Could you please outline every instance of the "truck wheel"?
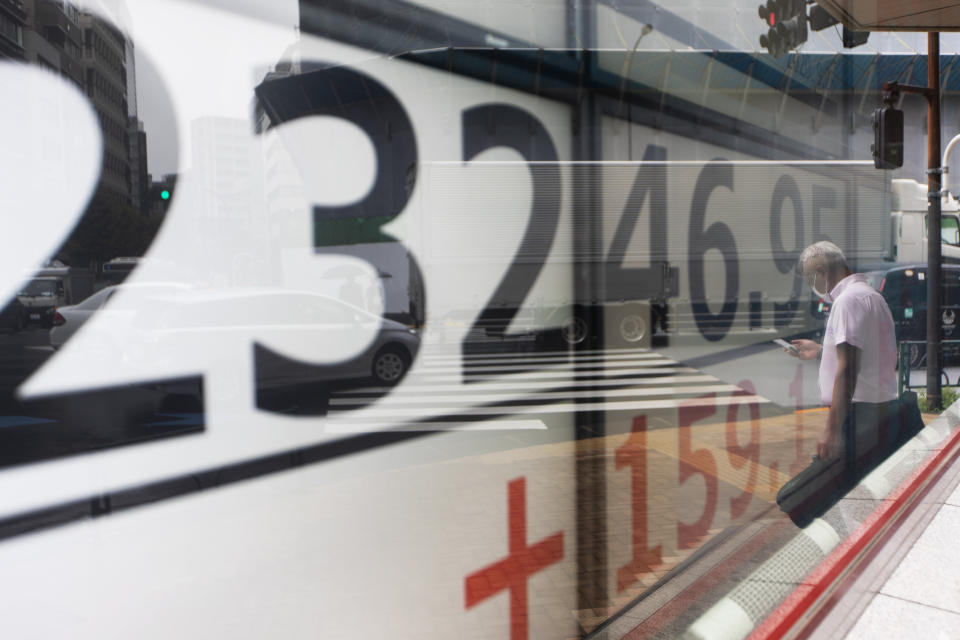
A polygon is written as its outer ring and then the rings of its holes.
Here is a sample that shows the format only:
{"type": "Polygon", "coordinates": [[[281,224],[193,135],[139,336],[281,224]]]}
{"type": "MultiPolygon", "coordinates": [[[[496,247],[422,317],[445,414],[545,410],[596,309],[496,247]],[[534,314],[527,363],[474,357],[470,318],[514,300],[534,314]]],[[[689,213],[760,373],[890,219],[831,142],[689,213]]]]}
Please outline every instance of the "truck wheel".
{"type": "Polygon", "coordinates": [[[608,347],[631,348],[649,348],[651,341],[651,307],[646,304],[630,304],[626,305],[611,305],[605,309],[605,342],[608,347]]]}
{"type": "Polygon", "coordinates": [[[618,334],[621,342],[632,346],[643,342],[647,337],[649,333],[649,324],[646,318],[642,314],[630,312],[621,316],[618,323],[618,334]]]}
{"type": "Polygon", "coordinates": [[[571,315],[562,322],[560,329],[560,334],[561,338],[566,345],[576,345],[585,341],[589,334],[589,325],[584,319],[575,315],[571,315]]]}

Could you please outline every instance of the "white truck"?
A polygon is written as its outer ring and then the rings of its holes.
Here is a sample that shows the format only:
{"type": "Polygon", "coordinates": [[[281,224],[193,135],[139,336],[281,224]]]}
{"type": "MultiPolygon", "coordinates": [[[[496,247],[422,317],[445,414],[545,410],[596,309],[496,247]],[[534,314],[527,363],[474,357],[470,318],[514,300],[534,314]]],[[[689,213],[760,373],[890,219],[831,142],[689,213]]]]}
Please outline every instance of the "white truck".
{"type": "Polygon", "coordinates": [[[34,273],[25,283],[17,297],[25,308],[27,324],[51,327],[56,307],[78,303],[93,293],[94,276],[88,269],[68,266],[55,262],[34,273]]]}
{"type": "MultiPolygon", "coordinates": [[[[906,263],[927,262],[927,185],[911,179],[894,179],[891,186],[892,210],[890,220],[891,242],[893,248],[892,261],[906,263]]],[[[941,251],[943,263],[960,263],[960,205],[955,197],[947,193],[941,199],[941,251]]]]}
{"type": "MultiPolygon", "coordinates": [[[[600,172],[603,197],[600,211],[579,210],[560,223],[549,255],[518,256],[515,245],[502,240],[535,233],[524,217],[501,219],[491,232],[481,223],[495,207],[476,188],[453,177],[456,168],[444,163],[422,168],[428,199],[420,215],[424,231],[420,260],[429,270],[438,304],[431,304],[434,325],[456,316],[457,309],[478,306],[460,284],[480,280],[475,271],[504,270],[502,285],[486,306],[488,323],[502,317],[512,321],[511,327],[483,327],[488,333],[534,331],[554,342],[578,343],[600,328],[587,326],[587,318],[603,317],[605,342],[612,346],[647,346],[655,330],[717,341],[730,334],[796,334],[821,327],[822,310],[795,268],[800,251],[814,241],[829,239],[840,245],[853,265],[926,261],[927,186],[910,179],[888,180],[887,175],[862,162],[780,162],[733,160],[715,161],[605,163],[600,172]],[[600,250],[587,252],[573,240],[573,234],[589,227],[591,217],[601,230],[600,250]],[[453,216],[454,206],[436,195],[471,193],[476,210],[453,216]],[[510,285],[511,281],[537,282],[529,289],[510,285]],[[602,307],[602,314],[583,313],[593,307],[602,307]]],[[[945,263],[960,263],[960,202],[948,194],[942,199],[942,255],[945,263]]],[[[485,169],[491,182],[508,191],[520,189],[526,177],[509,167],[488,163],[485,169]]]]}
{"type": "MultiPolygon", "coordinates": [[[[355,68],[326,67],[322,70],[273,76],[256,88],[260,107],[271,126],[291,123],[307,115],[348,115],[372,140],[380,162],[373,190],[350,206],[314,208],[315,253],[348,253],[373,265],[362,279],[343,270],[342,295],[356,302],[382,286],[387,314],[406,309],[415,323],[422,308],[426,339],[466,343],[484,335],[509,337],[534,334],[574,345],[602,333],[607,346],[649,346],[654,327],[714,343],[733,333],[755,334],[758,340],[801,333],[820,323],[796,263],[802,248],[822,238],[837,242],[853,262],[877,262],[891,258],[889,176],[868,162],[763,160],[737,144],[722,146],[640,123],[626,128],[615,116],[602,117],[598,125],[600,161],[575,162],[574,115],[568,104],[507,90],[491,99],[487,86],[468,79],[453,92],[446,83],[397,98],[384,86],[379,89],[377,107],[344,111],[341,94],[328,90],[332,81],[362,96],[369,92],[355,68]],[[405,110],[435,110],[439,104],[462,131],[454,137],[434,119],[409,121],[405,110]],[[366,237],[380,215],[386,225],[384,239],[396,238],[403,246],[366,237]],[[391,254],[410,256],[407,265],[392,264],[391,254]],[[423,281],[414,281],[417,264],[423,281]]],[[[271,169],[267,181],[277,193],[309,192],[305,183],[320,184],[323,166],[306,171],[302,162],[287,172],[271,169]]],[[[279,129],[277,140],[290,157],[308,158],[296,127],[279,129]]],[[[300,266],[283,247],[282,270],[286,285],[320,268],[300,266]]],[[[380,71],[375,61],[361,68],[372,78],[380,71]]],[[[340,179],[345,185],[365,172],[340,179]]]]}
{"type": "MultiPolygon", "coordinates": [[[[367,281],[345,268],[322,279],[332,287],[327,293],[364,307],[375,286],[383,297],[385,315],[420,324],[428,300],[426,330],[441,341],[524,334],[575,344],[599,328],[586,325],[590,307],[601,307],[607,344],[646,347],[655,331],[716,341],[730,334],[791,335],[820,327],[823,317],[795,266],[801,249],[819,239],[836,241],[856,266],[926,261],[926,187],[913,180],[892,180],[867,163],[742,161],[607,163],[600,172],[604,195],[600,211],[565,211],[546,253],[518,255],[519,240],[541,230],[528,227],[529,217],[497,214],[499,196],[450,163],[426,163],[420,168],[423,194],[402,231],[416,251],[394,242],[323,247],[302,256],[284,256],[285,274],[311,273],[300,261],[330,252],[352,255],[375,265],[381,282],[367,281]],[[589,253],[573,239],[575,231],[597,224],[602,239],[598,250],[589,253]],[[484,273],[498,283],[493,297],[482,296],[472,284],[484,280],[484,273]],[[426,275],[426,288],[410,275],[412,255],[426,275]],[[347,297],[349,283],[357,284],[358,301],[347,297]],[[461,193],[473,194],[464,205],[461,193]]],[[[943,197],[942,247],[945,262],[960,262],[960,207],[955,197],[943,197]]],[[[516,164],[491,162],[483,165],[483,182],[509,193],[521,190],[535,167],[518,170],[516,164]]]]}
{"type": "MultiPolygon", "coordinates": [[[[530,329],[555,340],[577,343],[602,329],[589,325],[590,318],[603,318],[605,342],[610,346],[646,346],[656,325],[669,332],[715,343],[731,334],[754,334],[759,339],[801,333],[818,327],[822,319],[796,265],[800,253],[809,243],[826,238],[839,244],[854,263],[888,260],[892,251],[888,230],[891,207],[889,181],[869,163],[737,160],[609,162],[599,167],[599,200],[594,207],[565,209],[555,228],[530,226],[531,216],[508,211],[507,194],[529,194],[532,173],[539,167],[487,161],[471,171],[452,163],[434,163],[420,167],[424,196],[414,216],[421,235],[416,257],[427,275],[428,332],[461,310],[471,310],[468,330],[484,329],[495,336],[494,320],[503,319],[506,336],[530,329]],[[484,296],[465,284],[482,282],[494,277],[494,296],[484,296]],[[536,251],[522,252],[524,238],[543,239],[536,251]],[[590,231],[598,241],[591,245],[577,239],[590,231]]],[[[568,203],[575,199],[571,192],[562,196],[568,203]]]]}

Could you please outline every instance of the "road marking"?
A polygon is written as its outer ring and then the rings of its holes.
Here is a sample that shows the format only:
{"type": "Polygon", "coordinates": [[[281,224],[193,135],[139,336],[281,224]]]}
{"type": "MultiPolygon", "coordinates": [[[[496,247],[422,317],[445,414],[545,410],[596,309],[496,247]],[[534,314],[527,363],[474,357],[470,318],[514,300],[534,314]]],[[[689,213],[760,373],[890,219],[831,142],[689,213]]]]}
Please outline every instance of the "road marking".
{"type": "MultiPolygon", "coordinates": [[[[678,399],[665,399],[641,401],[548,404],[540,406],[522,406],[482,407],[464,406],[462,410],[465,416],[500,416],[507,414],[554,414],[567,413],[571,414],[593,411],[645,411],[657,409],[673,409],[682,406],[725,406],[730,397],[712,398],[678,399]]],[[[427,425],[430,417],[425,415],[424,408],[385,407],[377,406],[358,410],[352,412],[327,416],[331,420],[366,420],[372,418],[405,418],[420,419],[422,424],[427,425]]],[[[767,398],[755,395],[737,396],[738,402],[766,404],[770,402],[767,398]]],[[[377,431],[390,431],[393,427],[381,427],[377,431]]],[[[452,419],[441,413],[438,419],[452,419]]]]}
{"type": "MultiPolygon", "coordinates": [[[[421,424],[409,424],[389,429],[389,431],[489,431],[518,430],[547,430],[547,426],[542,420],[487,420],[479,422],[447,421],[431,421],[426,428],[421,424]]],[[[385,430],[382,423],[346,423],[339,422],[325,426],[324,432],[340,434],[349,433],[359,433],[385,430]]]]}
{"type": "MultiPolygon", "coordinates": [[[[411,385],[402,384],[397,387],[367,387],[334,392],[340,397],[369,395],[374,396],[385,394],[398,395],[421,393],[440,393],[447,392],[463,394],[475,389],[485,392],[502,390],[506,391],[522,389],[534,390],[558,388],[558,382],[548,382],[519,381],[510,383],[480,383],[464,385],[458,383],[411,385]]],[[[585,381],[571,380],[569,386],[607,386],[664,385],[703,382],[720,382],[716,377],[705,374],[685,375],[648,377],[630,377],[606,379],[600,378],[585,381]]]]}
{"type": "MultiPolygon", "coordinates": [[[[389,404],[421,404],[432,406],[447,404],[462,404],[464,400],[481,403],[534,402],[551,399],[568,399],[653,396],[672,394],[684,395],[711,392],[725,392],[734,393],[741,390],[738,386],[730,384],[714,384],[716,385],[685,386],[666,386],[649,389],[625,389],[582,391],[545,391],[534,394],[522,394],[519,398],[515,395],[493,394],[464,394],[463,396],[403,397],[390,398],[389,404]]],[[[358,398],[331,398],[330,405],[356,405],[363,402],[363,397],[358,398]]]]}

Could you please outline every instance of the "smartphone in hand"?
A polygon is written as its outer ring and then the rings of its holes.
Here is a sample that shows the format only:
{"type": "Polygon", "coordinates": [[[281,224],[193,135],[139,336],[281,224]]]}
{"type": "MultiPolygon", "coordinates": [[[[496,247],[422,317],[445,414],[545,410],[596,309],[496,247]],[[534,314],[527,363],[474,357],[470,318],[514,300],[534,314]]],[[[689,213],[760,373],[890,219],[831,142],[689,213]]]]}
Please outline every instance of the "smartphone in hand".
{"type": "Polygon", "coordinates": [[[780,339],[774,339],[773,342],[783,348],[788,350],[791,354],[795,356],[799,355],[799,351],[797,347],[784,340],[780,339]]]}

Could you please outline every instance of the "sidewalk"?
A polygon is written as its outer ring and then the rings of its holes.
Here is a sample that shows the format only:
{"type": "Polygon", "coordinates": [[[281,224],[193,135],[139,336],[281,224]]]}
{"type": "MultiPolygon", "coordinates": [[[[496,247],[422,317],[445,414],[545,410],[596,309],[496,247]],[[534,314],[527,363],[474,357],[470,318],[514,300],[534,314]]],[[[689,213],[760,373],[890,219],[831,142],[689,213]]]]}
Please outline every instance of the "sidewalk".
{"type": "Polygon", "coordinates": [[[840,596],[810,637],[816,639],[844,637],[861,640],[916,638],[947,639],[960,638],[960,555],[956,543],[960,529],[960,460],[954,460],[907,519],[881,548],[840,596]]]}
{"type": "Polygon", "coordinates": [[[821,638],[960,638],[960,557],[952,543],[960,526],[960,439],[958,409],[955,405],[927,424],[926,428],[876,469],[836,505],[786,543],[774,556],[757,568],[688,629],[686,637],[708,639],[803,637],[821,638]]]}

